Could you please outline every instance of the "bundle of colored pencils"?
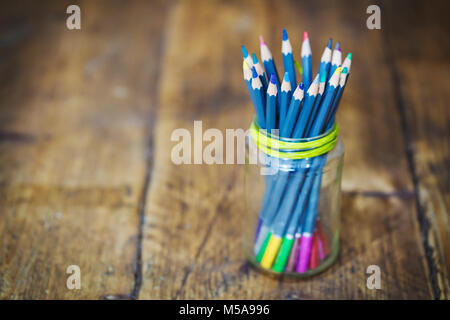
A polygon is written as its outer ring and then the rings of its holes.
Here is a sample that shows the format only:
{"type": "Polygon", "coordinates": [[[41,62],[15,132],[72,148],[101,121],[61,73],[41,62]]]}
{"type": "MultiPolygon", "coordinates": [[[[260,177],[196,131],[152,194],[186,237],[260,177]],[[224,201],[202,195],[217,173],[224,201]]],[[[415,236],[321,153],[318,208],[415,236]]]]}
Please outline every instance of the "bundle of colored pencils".
{"type": "MultiPolygon", "coordinates": [[[[282,52],[284,69],[284,75],[281,82],[271,53],[262,36],[260,36],[260,51],[264,69],[254,53],[250,56],[246,48],[242,45],[244,78],[256,113],[256,121],[259,128],[271,131],[277,129],[280,137],[297,139],[316,137],[331,129],[335,121],[335,116],[348,78],[353,54],[348,54],[343,63],[340,45],[337,42],[333,51],[331,38],[323,52],[317,76],[312,77],[312,57],[308,34],[305,31],[301,51],[301,66],[294,58],[293,51],[286,30],[283,30],[282,52]],[[304,82],[297,83],[296,68],[304,82]]],[[[330,253],[329,242],[321,224],[317,213],[322,176],[321,171],[326,162],[326,153],[310,159],[302,159],[297,161],[309,161],[309,173],[293,175],[281,170],[275,176],[267,176],[266,183],[255,240],[254,251],[257,261],[264,269],[271,269],[276,272],[289,272],[304,273],[309,269],[315,269],[330,253]]]]}

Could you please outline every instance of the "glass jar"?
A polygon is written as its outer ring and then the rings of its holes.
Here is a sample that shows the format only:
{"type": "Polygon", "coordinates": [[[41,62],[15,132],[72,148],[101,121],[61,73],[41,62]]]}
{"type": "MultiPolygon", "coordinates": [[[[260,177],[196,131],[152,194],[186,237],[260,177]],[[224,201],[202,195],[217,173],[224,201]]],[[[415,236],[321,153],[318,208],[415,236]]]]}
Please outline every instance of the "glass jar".
{"type": "Polygon", "coordinates": [[[283,274],[296,277],[310,276],[321,272],[333,263],[338,255],[339,245],[339,219],[341,192],[341,179],[343,163],[344,147],[338,136],[338,128],[336,124],[325,133],[317,137],[300,139],[286,139],[260,129],[254,121],[246,141],[245,182],[245,215],[243,231],[244,250],[249,261],[259,269],[274,274],[283,274]]]}

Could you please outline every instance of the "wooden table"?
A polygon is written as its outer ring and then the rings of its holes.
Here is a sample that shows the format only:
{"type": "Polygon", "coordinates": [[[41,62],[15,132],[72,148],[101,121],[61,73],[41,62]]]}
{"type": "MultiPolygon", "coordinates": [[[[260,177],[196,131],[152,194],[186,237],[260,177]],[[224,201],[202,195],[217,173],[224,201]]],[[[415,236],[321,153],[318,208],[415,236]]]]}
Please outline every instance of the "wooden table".
{"type": "Polygon", "coordinates": [[[450,83],[448,6],[442,3],[399,1],[381,3],[382,30],[368,30],[366,25],[368,1],[314,1],[298,4],[291,1],[226,1],[134,1],[126,4],[119,1],[79,1],[82,30],[67,30],[66,23],[68,1],[38,2],[17,1],[0,4],[0,294],[2,299],[197,299],[418,299],[449,298],[450,248],[450,174],[449,165],[450,83]],[[239,165],[174,165],[170,160],[172,130],[179,128],[193,129],[193,120],[203,120],[203,128],[248,128],[253,112],[242,78],[240,44],[259,52],[257,35],[264,34],[280,67],[279,49],[282,27],[287,28],[298,57],[302,30],[310,31],[315,68],[328,37],[340,40],[344,52],[353,51],[352,73],[338,117],[346,150],[343,183],[341,250],[337,262],[323,274],[306,280],[272,279],[256,271],[245,260],[240,241],[243,209],[243,167],[239,165]],[[381,267],[381,291],[366,288],[366,267],[373,264],[381,267]],[[81,290],[68,290],[66,267],[77,264],[81,271],[81,290]]]}

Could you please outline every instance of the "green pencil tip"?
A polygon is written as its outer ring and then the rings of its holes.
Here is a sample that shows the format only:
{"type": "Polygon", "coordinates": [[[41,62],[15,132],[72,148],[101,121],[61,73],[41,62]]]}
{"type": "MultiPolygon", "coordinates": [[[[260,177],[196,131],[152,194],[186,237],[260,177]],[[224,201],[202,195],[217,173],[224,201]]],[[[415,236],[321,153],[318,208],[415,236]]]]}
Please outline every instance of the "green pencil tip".
{"type": "Polygon", "coordinates": [[[347,58],[350,60],[352,60],[352,53],[348,53],[347,58]]]}

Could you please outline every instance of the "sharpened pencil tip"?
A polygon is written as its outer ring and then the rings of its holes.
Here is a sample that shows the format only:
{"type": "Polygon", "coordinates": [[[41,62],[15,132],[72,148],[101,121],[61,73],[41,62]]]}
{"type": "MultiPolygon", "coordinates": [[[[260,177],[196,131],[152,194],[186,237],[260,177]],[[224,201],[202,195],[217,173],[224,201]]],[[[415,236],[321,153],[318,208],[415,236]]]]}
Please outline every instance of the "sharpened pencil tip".
{"type": "Polygon", "coordinates": [[[286,31],[287,30],[283,29],[283,41],[288,40],[288,36],[286,31]]]}
{"type": "Polygon", "coordinates": [[[341,51],[340,46],[340,42],[337,42],[335,46],[335,50],[341,51]]]}
{"type": "Polygon", "coordinates": [[[265,45],[265,43],[264,39],[262,35],[259,36],[260,42],[261,47],[263,45],[265,45]]]}
{"type": "Polygon", "coordinates": [[[243,62],[243,69],[249,69],[249,68],[248,64],[244,61],[243,62]]]}
{"type": "Polygon", "coordinates": [[[257,78],[258,76],[257,72],[256,71],[255,67],[252,67],[252,76],[253,78],[257,78]]]}
{"type": "Polygon", "coordinates": [[[244,45],[242,45],[241,50],[242,48],[243,57],[246,58],[248,57],[248,52],[244,45]]]}
{"type": "Polygon", "coordinates": [[[347,74],[348,73],[348,69],[349,68],[345,67],[343,68],[341,73],[343,74],[347,74]]]}
{"type": "Polygon", "coordinates": [[[253,62],[254,64],[258,64],[259,62],[255,53],[253,53],[252,56],[253,62]]]}
{"type": "Polygon", "coordinates": [[[304,31],[303,37],[303,41],[307,40],[309,38],[308,33],[307,31],[304,31]]]}
{"type": "Polygon", "coordinates": [[[352,53],[348,53],[347,58],[350,60],[352,60],[352,53]]]}
{"type": "Polygon", "coordinates": [[[330,38],[327,45],[327,46],[330,50],[332,46],[332,38],[330,38]]]}
{"type": "Polygon", "coordinates": [[[289,77],[289,73],[287,72],[285,72],[284,77],[284,81],[290,81],[289,77]]]}
{"type": "Polygon", "coordinates": [[[341,72],[341,67],[338,67],[335,72],[338,74],[342,73],[341,72]]]}
{"type": "Polygon", "coordinates": [[[301,83],[299,83],[298,88],[302,90],[304,89],[304,85],[301,81],[301,83]]]}
{"type": "Polygon", "coordinates": [[[276,84],[276,76],[273,74],[271,74],[270,81],[271,82],[269,83],[276,84]]]}
{"type": "Polygon", "coordinates": [[[313,83],[316,83],[316,85],[319,81],[319,74],[317,74],[313,81],[313,83]]]}

